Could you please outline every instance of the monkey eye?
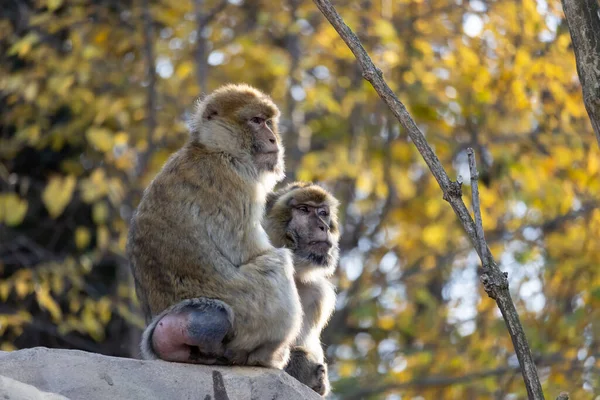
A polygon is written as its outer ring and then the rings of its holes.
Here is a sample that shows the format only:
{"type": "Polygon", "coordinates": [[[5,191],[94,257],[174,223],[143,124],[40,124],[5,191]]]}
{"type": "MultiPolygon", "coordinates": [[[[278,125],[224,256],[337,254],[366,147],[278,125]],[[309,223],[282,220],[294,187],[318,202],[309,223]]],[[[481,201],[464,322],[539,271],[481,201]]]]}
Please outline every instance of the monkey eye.
{"type": "Polygon", "coordinates": [[[299,206],[298,209],[299,210],[304,213],[308,213],[309,211],[308,207],[304,206],[299,206]]]}
{"type": "Polygon", "coordinates": [[[325,217],[329,215],[327,211],[323,210],[322,209],[319,213],[320,216],[324,216],[325,217]]]}
{"type": "Polygon", "coordinates": [[[273,121],[270,119],[269,118],[266,122],[266,124],[270,127],[274,126],[273,125],[273,121]]]}
{"type": "Polygon", "coordinates": [[[254,117],[249,120],[253,123],[258,124],[260,124],[265,120],[259,117],[254,117]]]}

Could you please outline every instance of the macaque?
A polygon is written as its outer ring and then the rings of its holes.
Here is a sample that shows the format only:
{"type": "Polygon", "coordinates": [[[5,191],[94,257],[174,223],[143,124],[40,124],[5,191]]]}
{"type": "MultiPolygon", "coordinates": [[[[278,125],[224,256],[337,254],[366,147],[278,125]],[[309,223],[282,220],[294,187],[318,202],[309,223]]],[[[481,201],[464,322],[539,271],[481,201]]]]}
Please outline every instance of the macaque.
{"type": "Polygon", "coordinates": [[[291,249],[273,247],[261,224],[267,195],[284,175],[283,150],[277,128],[279,110],[267,95],[247,85],[227,85],[217,90],[198,103],[191,121],[189,141],[169,159],[145,191],[131,222],[127,248],[138,296],[148,325],[143,335],[141,347],[143,358],[192,363],[236,365],[254,365],[281,369],[288,363],[291,347],[302,326],[302,310],[294,279],[294,268],[291,249]]]}
{"type": "Polygon", "coordinates": [[[338,201],[327,191],[319,186],[309,183],[296,182],[268,195],[264,226],[273,244],[293,251],[296,286],[299,294],[303,312],[302,327],[292,347],[291,359],[285,369],[288,373],[320,394],[325,396],[329,391],[329,383],[320,336],[334,310],[336,296],[334,288],[328,279],[334,273],[339,257],[339,230],[337,216],[338,201]]]}

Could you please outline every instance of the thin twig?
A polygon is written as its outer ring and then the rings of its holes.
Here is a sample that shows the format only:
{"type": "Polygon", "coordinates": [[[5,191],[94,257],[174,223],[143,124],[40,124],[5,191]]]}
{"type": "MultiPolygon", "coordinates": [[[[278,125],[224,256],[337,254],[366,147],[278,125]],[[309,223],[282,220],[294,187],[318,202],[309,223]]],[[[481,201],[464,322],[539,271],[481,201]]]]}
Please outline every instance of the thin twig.
{"type": "Polygon", "coordinates": [[[478,187],[478,180],[479,176],[476,165],[476,160],[474,150],[468,147],[467,151],[471,180],[472,204],[476,227],[476,234],[478,243],[480,250],[480,254],[484,254],[483,250],[486,244],[483,227],[482,220],[478,187]]]}
{"type": "Polygon", "coordinates": [[[487,245],[480,248],[475,224],[462,199],[461,183],[451,181],[441,163],[406,108],[383,79],[381,71],[375,66],[356,35],[344,22],[329,0],[313,0],[316,5],[338,33],[356,57],[362,69],[363,76],[373,87],[381,98],[388,106],[410,137],[428,166],[443,192],[444,199],[449,202],[479,255],[485,272],[481,277],[482,282],[487,293],[491,298],[495,299],[504,319],[509,332],[518,358],[529,399],[543,400],[544,398],[536,367],[520,320],[509,291],[507,275],[499,269],[487,245]]]}

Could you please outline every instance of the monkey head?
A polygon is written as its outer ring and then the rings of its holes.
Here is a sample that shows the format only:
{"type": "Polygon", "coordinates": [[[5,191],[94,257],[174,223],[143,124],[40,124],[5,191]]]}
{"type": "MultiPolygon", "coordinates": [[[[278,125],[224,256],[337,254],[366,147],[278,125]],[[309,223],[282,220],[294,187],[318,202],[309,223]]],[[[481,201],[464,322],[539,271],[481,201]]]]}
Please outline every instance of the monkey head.
{"type": "Polygon", "coordinates": [[[338,201],[325,189],[312,183],[296,182],[268,195],[267,200],[264,227],[275,247],[286,247],[293,251],[296,275],[300,280],[309,279],[312,274],[316,274],[328,276],[334,272],[339,258],[339,228],[337,216],[338,201]]]}
{"type": "Polygon", "coordinates": [[[273,185],[284,177],[284,151],[278,131],[279,110],[269,96],[250,86],[243,84],[236,85],[230,84],[216,90],[198,103],[191,121],[191,128],[192,140],[203,145],[209,150],[222,153],[236,161],[241,161],[243,165],[251,164],[259,175],[270,177],[273,185]]]}

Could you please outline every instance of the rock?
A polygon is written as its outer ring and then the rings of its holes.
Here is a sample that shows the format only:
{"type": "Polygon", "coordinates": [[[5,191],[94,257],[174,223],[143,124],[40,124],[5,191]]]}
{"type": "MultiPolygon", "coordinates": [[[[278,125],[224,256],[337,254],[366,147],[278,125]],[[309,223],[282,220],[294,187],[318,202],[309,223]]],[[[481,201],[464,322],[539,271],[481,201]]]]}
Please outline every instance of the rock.
{"type": "Polygon", "coordinates": [[[271,400],[322,399],[315,392],[280,370],[254,367],[223,367],[172,363],[161,361],[148,361],[111,357],[80,351],[42,348],[42,347],[11,352],[0,352],[0,400],[8,393],[10,400],[64,400],[64,396],[71,400],[139,400],[164,399],[225,400],[271,400]]]}

